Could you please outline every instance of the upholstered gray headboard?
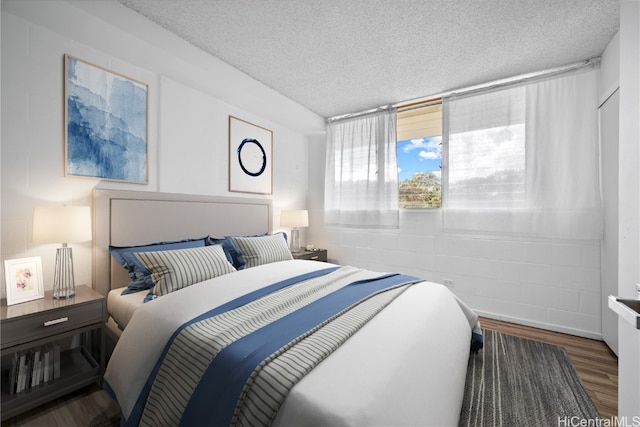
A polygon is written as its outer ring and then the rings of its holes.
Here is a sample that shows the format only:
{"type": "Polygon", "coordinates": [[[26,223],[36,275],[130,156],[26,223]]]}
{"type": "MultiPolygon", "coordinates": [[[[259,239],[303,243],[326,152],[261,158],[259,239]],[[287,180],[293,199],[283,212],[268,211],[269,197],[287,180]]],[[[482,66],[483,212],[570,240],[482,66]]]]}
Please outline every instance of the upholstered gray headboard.
{"type": "Polygon", "coordinates": [[[138,245],[164,241],[177,240],[207,236],[220,237],[227,235],[252,235],[272,232],[272,204],[270,199],[238,198],[161,193],[95,189],[93,193],[93,287],[105,296],[110,289],[124,286],[129,282],[125,270],[109,255],[109,245],[121,246],[138,245]]]}

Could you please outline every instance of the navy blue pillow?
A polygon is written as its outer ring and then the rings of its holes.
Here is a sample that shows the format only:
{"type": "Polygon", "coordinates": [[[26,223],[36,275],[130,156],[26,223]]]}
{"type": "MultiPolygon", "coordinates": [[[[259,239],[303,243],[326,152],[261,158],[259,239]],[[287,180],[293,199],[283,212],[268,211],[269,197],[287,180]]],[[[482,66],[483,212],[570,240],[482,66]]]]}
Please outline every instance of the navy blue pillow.
{"type": "Polygon", "coordinates": [[[236,269],[238,269],[237,265],[240,265],[240,255],[235,246],[226,238],[215,238],[209,237],[207,241],[207,245],[213,245],[217,244],[222,245],[223,249],[228,260],[236,269]]]}
{"type": "Polygon", "coordinates": [[[123,295],[140,291],[147,289],[151,289],[154,285],[149,270],[143,265],[139,261],[133,254],[137,252],[146,252],[181,249],[206,246],[208,244],[209,236],[196,239],[186,239],[178,241],[162,242],[137,246],[126,246],[122,247],[114,246],[109,246],[109,250],[111,254],[127,271],[132,280],[121,294],[123,295]]]}

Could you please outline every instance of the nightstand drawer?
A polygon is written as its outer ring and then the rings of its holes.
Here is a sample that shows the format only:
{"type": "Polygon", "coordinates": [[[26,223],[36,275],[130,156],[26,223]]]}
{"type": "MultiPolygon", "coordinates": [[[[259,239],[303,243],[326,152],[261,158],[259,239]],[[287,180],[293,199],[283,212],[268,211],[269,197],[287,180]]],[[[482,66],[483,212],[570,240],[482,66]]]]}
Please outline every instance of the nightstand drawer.
{"type": "Polygon", "coordinates": [[[8,319],[2,322],[2,348],[10,347],[15,344],[33,340],[74,329],[84,326],[103,322],[103,300],[97,300],[83,304],[79,304],[46,311],[13,319],[8,319]]]}
{"type": "Polygon", "coordinates": [[[327,249],[320,249],[315,251],[303,251],[292,253],[294,259],[300,259],[313,260],[318,261],[327,262],[327,249]]]}
{"type": "Polygon", "coordinates": [[[103,333],[105,310],[105,297],[86,285],[75,287],[75,295],[68,299],[53,299],[53,291],[47,291],[43,298],[9,306],[4,299],[0,301],[0,359],[0,376],[3,385],[0,393],[1,417],[3,421],[92,383],[101,381],[104,364],[103,333]],[[49,370],[37,370],[47,362],[46,353],[49,353],[49,370]],[[48,381],[43,378],[48,374],[48,381]]]}

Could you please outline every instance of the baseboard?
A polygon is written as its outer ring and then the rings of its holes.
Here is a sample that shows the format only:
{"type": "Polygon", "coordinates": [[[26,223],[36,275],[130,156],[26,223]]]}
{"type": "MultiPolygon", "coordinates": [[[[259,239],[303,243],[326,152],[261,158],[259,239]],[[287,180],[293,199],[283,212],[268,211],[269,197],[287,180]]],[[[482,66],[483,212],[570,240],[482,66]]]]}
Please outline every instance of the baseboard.
{"type": "Polygon", "coordinates": [[[524,319],[477,310],[473,310],[480,316],[496,320],[542,329],[591,339],[603,341],[602,333],[597,333],[571,328],[524,319]]]}

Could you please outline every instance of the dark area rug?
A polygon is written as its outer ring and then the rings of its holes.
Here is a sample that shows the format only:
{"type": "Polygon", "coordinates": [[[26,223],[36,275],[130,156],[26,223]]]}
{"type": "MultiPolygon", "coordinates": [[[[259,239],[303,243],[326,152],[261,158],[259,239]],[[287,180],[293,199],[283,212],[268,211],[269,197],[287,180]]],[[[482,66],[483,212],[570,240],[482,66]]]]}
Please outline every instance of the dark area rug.
{"type": "Polygon", "coordinates": [[[469,361],[464,399],[459,426],[471,427],[520,426],[548,426],[571,425],[571,420],[594,420],[599,418],[599,413],[591,400],[566,352],[562,347],[512,336],[489,330],[484,330],[484,348],[478,353],[471,353],[469,361]]]}

